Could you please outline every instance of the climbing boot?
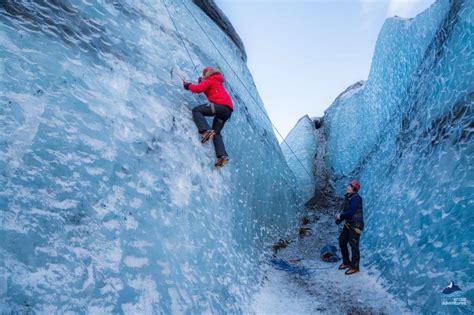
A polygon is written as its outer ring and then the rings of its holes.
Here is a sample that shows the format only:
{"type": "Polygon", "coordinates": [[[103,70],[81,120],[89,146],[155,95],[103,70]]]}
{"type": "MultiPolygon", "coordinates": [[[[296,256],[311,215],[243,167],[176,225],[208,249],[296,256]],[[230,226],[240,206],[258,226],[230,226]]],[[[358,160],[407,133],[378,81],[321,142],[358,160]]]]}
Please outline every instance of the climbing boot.
{"type": "Polygon", "coordinates": [[[217,168],[222,167],[228,164],[229,160],[230,159],[226,156],[222,156],[218,158],[215,163],[215,167],[217,168]]]}
{"type": "Polygon", "coordinates": [[[341,270],[347,269],[350,268],[350,265],[347,265],[343,263],[339,265],[338,269],[341,270]]]}
{"type": "Polygon", "coordinates": [[[216,132],[212,129],[208,129],[210,130],[205,131],[200,135],[202,135],[201,142],[201,143],[206,144],[210,139],[211,141],[216,134],[216,132]]]}
{"type": "Polygon", "coordinates": [[[359,272],[359,270],[360,269],[351,267],[350,269],[346,270],[345,274],[348,275],[353,274],[359,272]]]}

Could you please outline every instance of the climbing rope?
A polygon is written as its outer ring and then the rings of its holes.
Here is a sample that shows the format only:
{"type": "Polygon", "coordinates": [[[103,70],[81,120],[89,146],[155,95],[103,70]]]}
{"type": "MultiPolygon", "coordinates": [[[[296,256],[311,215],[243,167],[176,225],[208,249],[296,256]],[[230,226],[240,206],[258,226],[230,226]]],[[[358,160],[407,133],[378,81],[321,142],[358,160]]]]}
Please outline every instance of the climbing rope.
{"type": "Polygon", "coordinates": [[[188,56],[194,67],[194,69],[197,75],[199,76],[199,74],[197,70],[197,66],[193,59],[189,50],[179,30],[175,21],[172,16],[168,7],[165,0],[162,0],[163,3],[169,16],[172,23],[176,31],[178,36],[182,43],[186,51],[188,56]]]}
{"type": "MultiPolygon", "coordinates": [[[[267,113],[260,107],[258,102],[253,94],[252,94],[243,81],[230,64],[226,58],[221,52],[212,39],[208,34],[189,8],[187,6],[183,0],[182,3],[185,8],[199,27],[209,40],[212,45],[216,50],[231,70],[247,92],[251,98],[254,102],[257,108],[259,108],[266,117],[267,113]]],[[[288,143],[270,119],[269,120],[271,125],[286,145],[307,174],[310,180],[314,179],[309,172],[288,143]]],[[[190,53],[181,35],[173,18],[172,17],[168,7],[166,4],[165,0],[162,0],[165,6],[169,16],[187,52],[190,59],[195,67],[195,64],[191,57],[190,53]]]]}
{"type": "MultiPolygon", "coordinates": [[[[198,65],[196,65],[188,48],[179,30],[177,25],[170,12],[168,5],[167,5],[165,0],[161,0],[164,5],[172,23],[181,42],[185,49],[190,60],[193,65],[194,72],[199,76],[199,73],[197,69],[198,65]]],[[[182,77],[178,74],[178,75],[184,82],[184,78],[182,77]]],[[[196,97],[193,93],[193,97],[195,97],[196,99],[196,97]]],[[[198,101],[199,100],[199,96],[197,96],[198,101]]]]}

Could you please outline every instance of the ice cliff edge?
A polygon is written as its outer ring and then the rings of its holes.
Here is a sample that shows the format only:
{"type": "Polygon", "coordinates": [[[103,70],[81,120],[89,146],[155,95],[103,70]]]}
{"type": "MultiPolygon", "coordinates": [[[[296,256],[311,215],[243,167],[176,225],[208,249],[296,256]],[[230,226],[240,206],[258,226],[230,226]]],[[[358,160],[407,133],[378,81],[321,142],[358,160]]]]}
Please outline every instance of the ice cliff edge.
{"type": "Polygon", "coordinates": [[[203,10],[229,37],[236,45],[241,51],[243,60],[246,61],[247,57],[245,49],[243,42],[238,34],[229,20],[219,7],[216,4],[214,0],[193,0],[193,2],[203,10]]]}

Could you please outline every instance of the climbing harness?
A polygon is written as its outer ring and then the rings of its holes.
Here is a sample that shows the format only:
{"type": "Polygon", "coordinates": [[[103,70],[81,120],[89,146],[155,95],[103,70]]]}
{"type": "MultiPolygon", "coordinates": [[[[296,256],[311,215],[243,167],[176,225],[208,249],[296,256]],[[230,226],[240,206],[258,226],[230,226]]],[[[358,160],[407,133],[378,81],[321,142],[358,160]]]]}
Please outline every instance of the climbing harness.
{"type": "Polygon", "coordinates": [[[344,225],[346,228],[351,229],[351,228],[359,235],[363,234],[362,233],[362,230],[352,226],[348,223],[345,223],[344,225]]]}
{"type": "MultiPolygon", "coordinates": [[[[254,102],[257,108],[265,115],[267,114],[259,105],[254,95],[250,91],[242,80],[222,53],[218,48],[212,39],[199,22],[196,18],[192,12],[187,6],[183,0],[182,5],[187,11],[205,35],[209,40],[212,45],[222,58],[234,74],[235,76],[242,85],[249,95],[254,102]]],[[[310,180],[313,180],[313,176],[311,176],[309,172],[288,143],[270,119],[269,120],[271,125],[286,145],[295,158],[302,167],[308,176],[310,180]]],[[[162,0],[163,3],[175,29],[182,43],[185,48],[190,59],[194,66],[196,66],[186,45],[170,12],[165,0],[162,0]]]]}
{"type": "MultiPolygon", "coordinates": [[[[210,102],[209,102],[207,106],[210,106],[212,115],[214,118],[216,120],[222,123],[224,122],[224,121],[216,116],[216,112],[215,105],[217,104],[210,102]]],[[[229,122],[231,120],[232,116],[228,118],[225,122],[229,122]]]]}
{"type": "Polygon", "coordinates": [[[214,117],[216,113],[215,107],[215,104],[211,102],[209,103],[210,105],[212,114],[213,114],[214,117]]]}

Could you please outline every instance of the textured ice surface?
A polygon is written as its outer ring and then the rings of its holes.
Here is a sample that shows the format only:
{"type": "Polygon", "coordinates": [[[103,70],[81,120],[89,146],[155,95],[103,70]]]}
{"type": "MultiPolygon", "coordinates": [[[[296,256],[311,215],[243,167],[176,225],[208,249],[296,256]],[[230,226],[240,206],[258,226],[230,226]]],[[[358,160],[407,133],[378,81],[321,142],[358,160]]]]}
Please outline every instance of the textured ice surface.
{"type": "Polygon", "coordinates": [[[295,204],[299,201],[292,172],[287,166],[249,72],[237,47],[202,11],[189,1],[166,1],[196,64],[221,66],[237,108],[223,132],[231,160],[230,166],[218,171],[213,170],[213,145],[201,146],[189,110],[204,100],[183,90],[179,78],[169,73],[173,67],[196,79],[196,74],[161,1],[1,1],[0,6],[0,278],[0,303],[2,312],[53,314],[77,312],[91,314],[120,313],[201,313],[206,311],[218,313],[238,312],[251,293],[259,275],[257,262],[266,243],[286,233],[296,223],[295,204]],[[257,105],[189,13],[189,8],[258,101],[257,105]]]}
{"type": "Polygon", "coordinates": [[[304,116],[296,124],[281,144],[282,151],[287,161],[290,168],[296,176],[298,186],[301,190],[305,202],[314,195],[315,186],[314,167],[314,161],[317,143],[316,142],[314,122],[308,116],[304,116]]]}
{"type": "Polygon", "coordinates": [[[474,150],[473,144],[474,66],[474,1],[442,1],[437,2],[425,12],[410,20],[392,18],[387,20],[380,33],[368,81],[362,86],[355,87],[340,96],[326,112],[325,121],[328,134],[328,147],[332,171],[340,193],[349,178],[358,177],[362,183],[365,206],[366,228],[362,239],[364,260],[377,267],[388,281],[391,291],[406,301],[413,310],[433,310],[444,313],[472,310],[472,306],[447,306],[442,304],[446,297],[441,294],[442,289],[452,280],[459,284],[471,304],[474,297],[474,234],[472,228],[474,217],[474,150]]]}

